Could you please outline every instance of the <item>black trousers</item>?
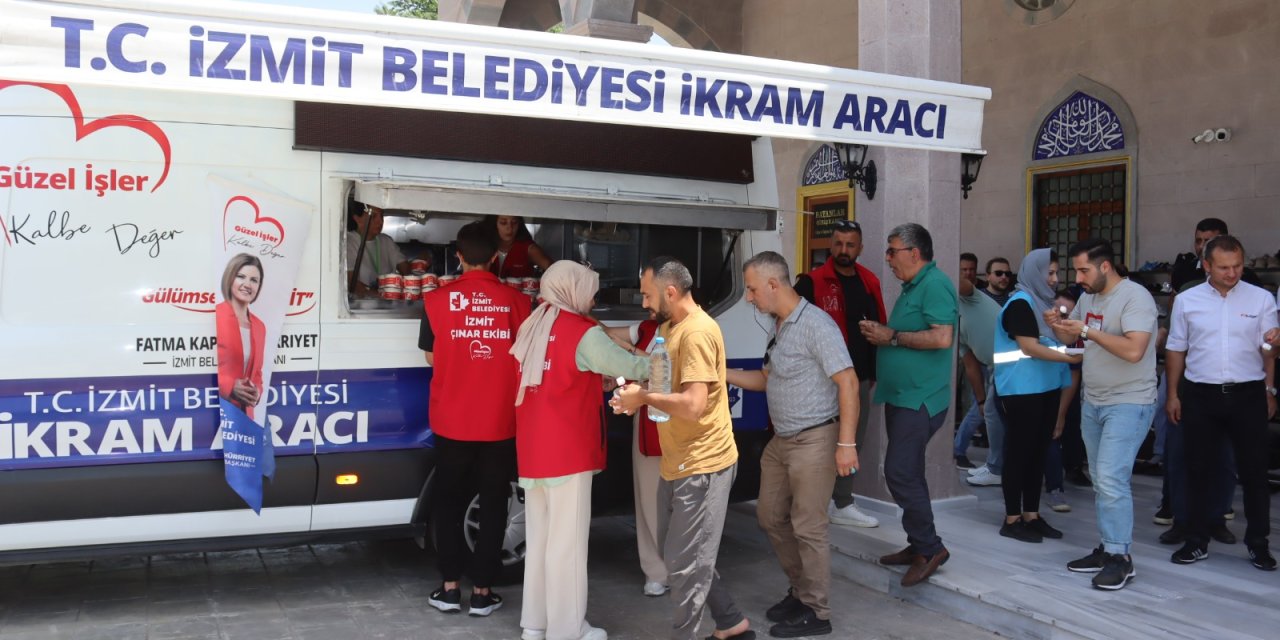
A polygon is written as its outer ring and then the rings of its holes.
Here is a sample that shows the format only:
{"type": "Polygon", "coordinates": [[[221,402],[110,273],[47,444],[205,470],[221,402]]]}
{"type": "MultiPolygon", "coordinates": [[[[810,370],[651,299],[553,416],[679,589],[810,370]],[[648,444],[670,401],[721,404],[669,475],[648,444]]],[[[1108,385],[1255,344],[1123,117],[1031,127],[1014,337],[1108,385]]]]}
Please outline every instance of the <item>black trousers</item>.
{"type": "Polygon", "coordinates": [[[1270,530],[1270,494],[1268,481],[1267,404],[1265,385],[1260,381],[1237,385],[1224,392],[1223,385],[1208,385],[1185,381],[1181,387],[1182,422],[1188,485],[1189,541],[1203,548],[1208,544],[1210,523],[1221,521],[1220,500],[1215,499],[1216,478],[1220,472],[1221,450],[1225,441],[1229,441],[1235,456],[1237,473],[1242,487],[1245,516],[1247,520],[1245,543],[1251,547],[1267,547],[1270,530]]]}
{"type": "Polygon", "coordinates": [[[936,531],[925,472],[926,448],[929,441],[945,421],[948,412],[944,410],[931,417],[923,405],[918,409],[910,409],[885,404],[887,444],[883,469],[887,486],[896,503],[902,510],[902,526],[907,534],[909,545],[919,554],[931,556],[943,550],[944,546],[936,531]]]}
{"type": "Polygon", "coordinates": [[[1087,461],[1081,431],[1081,390],[1076,390],[1076,396],[1068,407],[1063,433],[1060,438],[1063,468],[1068,471],[1086,469],[1087,461]]]}
{"type": "Polygon", "coordinates": [[[502,547],[506,529],[509,497],[516,467],[515,438],[493,442],[475,442],[454,440],[435,435],[436,464],[431,497],[431,517],[434,527],[439,569],[445,582],[460,581],[465,568],[475,587],[486,588],[492,585],[501,569],[502,547]],[[464,535],[465,513],[470,501],[479,494],[479,511],[474,553],[469,552],[464,535]],[[465,567],[470,556],[470,568],[465,567]]]}
{"type": "Polygon", "coordinates": [[[998,407],[1005,424],[1002,488],[1007,516],[1017,516],[1023,512],[1039,512],[1041,488],[1049,446],[1056,421],[1061,390],[1054,390],[1036,394],[998,395],[998,407]]]}

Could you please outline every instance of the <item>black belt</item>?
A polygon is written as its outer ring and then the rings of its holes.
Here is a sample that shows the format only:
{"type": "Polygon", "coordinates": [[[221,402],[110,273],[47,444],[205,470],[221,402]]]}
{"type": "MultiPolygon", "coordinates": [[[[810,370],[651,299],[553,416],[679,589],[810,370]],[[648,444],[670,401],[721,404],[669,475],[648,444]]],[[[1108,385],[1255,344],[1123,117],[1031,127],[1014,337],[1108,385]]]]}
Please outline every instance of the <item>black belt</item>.
{"type": "Polygon", "coordinates": [[[838,417],[834,417],[817,424],[803,428],[790,435],[797,435],[800,433],[834,424],[838,421],[838,417]]]}
{"type": "Polygon", "coordinates": [[[1186,380],[1187,384],[1191,386],[1202,390],[1216,392],[1224,395],[1256,391],[1265,389],[1265,381],[1261,380],[1233,383],[1216,384],[1202,383],[1186,380]]]}

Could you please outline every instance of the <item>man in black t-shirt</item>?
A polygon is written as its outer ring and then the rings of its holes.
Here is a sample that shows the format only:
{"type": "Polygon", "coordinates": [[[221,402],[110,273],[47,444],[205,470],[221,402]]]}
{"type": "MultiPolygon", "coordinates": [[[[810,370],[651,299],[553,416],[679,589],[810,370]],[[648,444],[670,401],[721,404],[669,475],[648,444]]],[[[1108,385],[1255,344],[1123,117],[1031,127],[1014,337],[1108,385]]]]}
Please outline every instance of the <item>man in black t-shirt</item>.
{"type": "MultiPolygon", "coordinates": [[[[803,298],[827,312],[841,330],[859,381],[859,401],[864,410],[860,412],[856,441],[862,443],[870,413],[870,393],[876,378],[876,350],[858,330],[860,320],[887,321],[879,280],[873,273],[856,262],[862,251],[862,235],[860,225],[853,220],[840,220],[833,229],[830,255],[826,263],[808,273],[798,276],[795,289],[803,298]]],[[[829,513],[832,523],[865,527],[877,527],[878,519],[861,511],[854,505],[853,476],[837,477],[829,513]]]]}

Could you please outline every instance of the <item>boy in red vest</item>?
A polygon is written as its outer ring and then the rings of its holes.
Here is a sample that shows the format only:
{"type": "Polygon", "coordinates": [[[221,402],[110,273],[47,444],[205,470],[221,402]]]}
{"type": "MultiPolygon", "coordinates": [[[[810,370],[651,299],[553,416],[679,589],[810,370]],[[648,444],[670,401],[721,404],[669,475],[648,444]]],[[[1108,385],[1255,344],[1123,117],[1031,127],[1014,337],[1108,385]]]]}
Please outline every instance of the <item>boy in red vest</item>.
{"type": "Polygon", "coordinates": [[[422,322],[419,343],[433,369],[429,402],[429,416],[437,453],[431,501],[439,567],[444,584],[429,596],[428,604],[444,612],[461,611],[460,584],[466,552],[462,519],[473,496],[480,495],[479,530],[468,573],[473,582],[469,615],[486,616],[502,606],[502,598],[490,589],[500,569],[511,481],[516,464],[515,435],[516,360],[509,353],[519,326],[531,313],[529,297],[503,284],[489,269],[497,254],[497,239],[478,222],[464,226],[457,236],[457,254],[464,272],[455,282],[423,296],[426,316],[422,322]]]}

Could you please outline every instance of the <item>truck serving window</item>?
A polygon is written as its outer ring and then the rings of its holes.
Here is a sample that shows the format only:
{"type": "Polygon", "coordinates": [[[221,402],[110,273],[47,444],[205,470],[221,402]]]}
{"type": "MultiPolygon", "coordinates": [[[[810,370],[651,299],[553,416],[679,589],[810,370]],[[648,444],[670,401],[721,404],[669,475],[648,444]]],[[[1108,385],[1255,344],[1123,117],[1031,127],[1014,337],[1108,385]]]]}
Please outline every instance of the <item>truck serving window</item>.
{"type": "MultiPolygon", "coordinates": [[[[565,220],[528,219],[524,221],[535,242],[552,261],[567,259],[588,265],[600,274],[600,288],[592,314],[600,320],[638,321],[647,318],[639,291],[640,270],[649,259],[658,255],[672,255],[686,264],[694,277],[694,299],[711,312],[731,305],[741,294],[739,231],[713,228],[565,220]]],[[[416,319],[422,316],[421,295],[445,283],[461,272],[453,240],[461,226],[486,217],[461,214],[425,214],[418,212],[383,210],[379,236],[366,238],[361,256],[358,230],[348,232],[342,242],[348,310],[352,317],[416,319]],[[406,274],[396,270],[390,261],[402,256],[410,268],[406,274]],[[358,258],[362,265],[353,290],[349,285],[358,258]],[[372,260],[378,268],[363,265],[372,260]]],[[[530,295],[531,305],[537,301],[541,269],[534,266],[532,276],[505,278],[507,284],[530,295]]]]}

